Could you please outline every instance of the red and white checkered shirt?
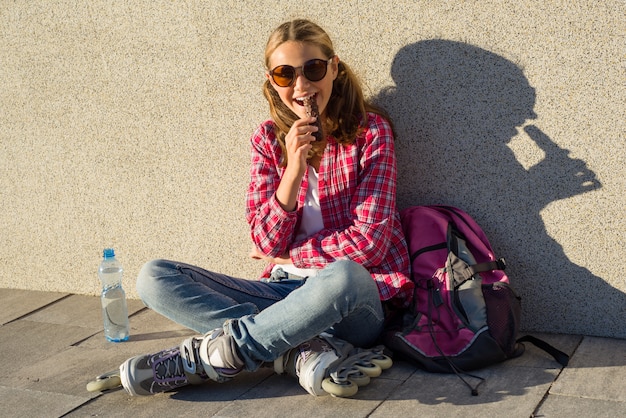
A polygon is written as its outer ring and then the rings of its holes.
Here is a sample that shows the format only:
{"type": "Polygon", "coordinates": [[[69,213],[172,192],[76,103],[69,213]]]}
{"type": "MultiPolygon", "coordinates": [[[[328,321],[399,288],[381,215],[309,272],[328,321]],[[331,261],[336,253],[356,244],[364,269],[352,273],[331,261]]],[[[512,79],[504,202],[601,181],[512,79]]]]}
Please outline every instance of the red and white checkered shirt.
{"type": "MultiPolygon", "coordinates": [[[[285,168],[279,168],[282,156],[271,119],[263,122],[251,137],[251,178],[247,194],[246,218],[251,228],[251,238],[261,252],[275,258],[288,250],[292,263],[298,268],[322,268],[330,262],[341,259],[350,259],[366,267],[378,285],[381,300],[398,299],[396,303],[406,304],[413,296],[413,284],[409,279],[409,257],[396,206],[396,161],[392,131],[388,122],[378,114],[369,113],[368,126],[352,145],[340,145],[330,136],[319,167],[319,200],[324,227],[321,231],[295,243],[308,185],[307,172],[303,177],[296,211],[286,212],[274,197],[285,168]]],[[[267,278],[273,266],[269,265],[262,274],[267,278]]]]}

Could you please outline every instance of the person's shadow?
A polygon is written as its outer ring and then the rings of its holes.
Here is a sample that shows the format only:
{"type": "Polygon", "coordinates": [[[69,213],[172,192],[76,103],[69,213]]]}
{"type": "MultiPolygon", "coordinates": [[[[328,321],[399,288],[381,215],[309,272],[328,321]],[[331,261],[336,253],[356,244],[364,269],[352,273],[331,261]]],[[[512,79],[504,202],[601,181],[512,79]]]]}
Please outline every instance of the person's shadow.
{"type": "MultiPolygon", "coordinates": [[[[535,91],[517,65],[501,56],[469,44],[439,39],[422,41],[402,47],[394,58],[391,73],[395,86],[384,88],[373,101],[388,111],[395,126],[398,163],[398,205],[400,209],[413,205],[432,204],[449,204],[463,209],[476,219],[486,232],[498,257],[505,257],[508,263],[507,272],[514,287],[522,297],[523,328],[527,331],[539,330],[560,333],[599,335],[617,334],[626,317],[626,295],[586,269],[570,261],[559,243],[549,236],[540,213],[549,203],[602,188],[600,183],[582,160],[571,158],[568,151],[559,147],[538,127],[527,122],[534,118],[535,91]],[[537,143],[541,161],[525,168],[508,145],[515,136],[537,143]]],[[[595,257],[604,257],[594,252],[590,244],[588,251],[595,257]]],[[[583,220],[585,208],[580,208],[580,215],[583,220]]],[[[587,233],[572,230],[572,234],[587,233]]]]}

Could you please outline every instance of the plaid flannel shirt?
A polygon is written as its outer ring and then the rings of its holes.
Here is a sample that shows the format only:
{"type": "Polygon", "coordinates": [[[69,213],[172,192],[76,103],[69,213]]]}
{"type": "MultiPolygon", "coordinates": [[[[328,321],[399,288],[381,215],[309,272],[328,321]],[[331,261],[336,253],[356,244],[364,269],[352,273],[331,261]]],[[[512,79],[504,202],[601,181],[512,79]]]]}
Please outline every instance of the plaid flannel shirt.
{"type": "MultiPolygon", "coordinates": [[[[292,263],[298,268],[322,268],[329,263],[341,259],[350,259],[366,267],[378,285],[381,301],[392,300],[404,306],[412,297],[413,284],[409,279],[409,257],[396,206],[396,162],[392,131],[388,122],[378,114],[369,113],[368,126],[352,145],[340,145],[330,136],[319,167],[319,198],[324,227],[321,231],[300,241],[294,241],[297,233],[308,186],[308,174],[304,175],[298,197],[297,209],[292,212],[284,211],[274,196],[285,169],[279,167],[282,156],[271,119],[258,126],[251,139],[251,177],[247,194],[246,217],[251,229],[251,237],[257,248],[266,255],[276,257],[288,250],[292,263]]],[[[269,264],[262,274],[267,278],[273,266],[269,264]]]]}

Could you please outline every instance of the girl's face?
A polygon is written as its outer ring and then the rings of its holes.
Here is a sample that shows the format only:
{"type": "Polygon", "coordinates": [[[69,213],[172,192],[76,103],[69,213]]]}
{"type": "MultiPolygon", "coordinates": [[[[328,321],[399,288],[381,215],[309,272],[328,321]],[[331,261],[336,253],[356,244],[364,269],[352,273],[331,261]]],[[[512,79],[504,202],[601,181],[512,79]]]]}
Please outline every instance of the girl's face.
{"type": "Polygon", "coordinates": [[[296,68],[296,78],[290,86],[281,87],[276,84],[267,71],[266,75],[273,87],[278,93],[283,103],[302,119],[306,117],[303,99],[313,95],[318,105],[320,115],[324,116],[332,91],[333,82],[337,76],[338,68],[338,57],[333,57],[328,64],[326,75],[320,81],[311,81],[302,73],[302,66],[307,62],[314,59],[329,60],[316,45],[292,41],[287,41],[276,48],[269,58],[269,68],[273,69],[282,65],[287,65],[296,68]]]}

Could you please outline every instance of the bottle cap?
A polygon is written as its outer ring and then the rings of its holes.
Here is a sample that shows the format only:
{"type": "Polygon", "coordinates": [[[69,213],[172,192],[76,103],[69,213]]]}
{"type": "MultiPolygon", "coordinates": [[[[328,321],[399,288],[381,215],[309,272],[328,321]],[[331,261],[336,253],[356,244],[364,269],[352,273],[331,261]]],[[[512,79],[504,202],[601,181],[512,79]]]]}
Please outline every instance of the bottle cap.
{"type": "Polygon", "coordinates": [[[111,258],[115,257],[114,249],[112,248],[105,248],[103,251],[103,255],[105,259],[107,258],[111,258]]]}

